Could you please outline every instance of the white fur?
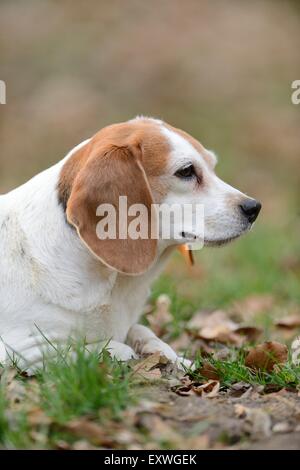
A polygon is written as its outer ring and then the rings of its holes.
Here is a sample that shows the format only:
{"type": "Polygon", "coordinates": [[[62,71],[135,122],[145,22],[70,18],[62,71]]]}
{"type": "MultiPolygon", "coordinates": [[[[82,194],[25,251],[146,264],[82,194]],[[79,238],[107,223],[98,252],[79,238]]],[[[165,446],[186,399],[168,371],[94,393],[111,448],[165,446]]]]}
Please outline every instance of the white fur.
{"type": "MultiPolygon", "coordinates": [[[[250,228],[248,221],[243,216],[237,202],[239,200],[241,201],[247,197],[242,193],[217,177],[213,170],[217,160],[213,152],[205,150],[209,162],[184,138],[180,135],[166,127],[162,126],[162,131],[169,141],[172,149],[171,156],[169,163],[169,170],[170,178],[168,194],[164,202],[171,205],[175,203],[185,204],[189,204],[194,207],[198,204],[202,204],[204,209],[204,243],[208,245],[216,242],[229,240],[237,237],[250,228]],[[180,167],[184,167],[187,163],[191,163],[202,172],[203,180],[199,188],[194,181],[186,181],[178,179],[174,174],[180,167]]],[[[197,241],[197,235],[201,239],[203,235],[201,226],[197,234],[197,227],[192,227],[197,241]]]]}
{"type": "MultiPolygon", "coordinates": [[[[39,174],[22,186],[0,197],[0,337],[0,362],[6,362],[16,355],[21,367],[33,369],[40,364],[45,337],[57,344],[65,344],[69,337],[81,335],[90,346],[101,347],[108,339],[112,355],[124,361],[136,354],[160,351],[174,361],[178,359],[174,351],[146,328],[137,325],[151,282],[161,271],[168,256],[167,251],[163,253],[156,265],[143,275],[133,277],[120,274],[103,265],[94,257],[80,240],[75,230],[67,224],[62,206],[58,202],[57,186],[60,172],[65,161],[79,148],[89,141],[85,141],[74,149],[59,163],[39,174]]],[[[232,207],[228,208],[223,196],[238,192],[219,180],[208,167],[201,155],[184,139],[161,125],[162,131],[169,140],[173,149],[170,164],[170,189],[166,202],[190,202],[200,196],[186,183],[173,176],[173,171],[188,159],[203,167],[211,186],[207,193],[201,195],[207,211],[207,235],[210,239],[232,236],[241,229],[241,224],[232,207]]]]}

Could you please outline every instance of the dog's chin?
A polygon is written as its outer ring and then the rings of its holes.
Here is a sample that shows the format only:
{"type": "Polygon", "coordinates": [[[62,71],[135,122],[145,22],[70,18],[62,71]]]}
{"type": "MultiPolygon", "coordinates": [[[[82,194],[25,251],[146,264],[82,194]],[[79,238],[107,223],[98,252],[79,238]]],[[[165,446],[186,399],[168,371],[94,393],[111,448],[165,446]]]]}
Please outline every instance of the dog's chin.
{"type": "Polygon", "coordinates": [[[204,239],[204,246],[207,247],[218,247],[226,245],[235,240],[241,236],[241,234],[239,234],[237,235],[222,239],[204,239]]]}
{"type": "Polygon", "coordinates": [[[211,247],[218,247],[226,245],[239,238],[251,228],[251,226],[250,226],[245,229],[240,231],[240,232],[230,236],[223,238],[204,238],[204,246],[211,247]]]}

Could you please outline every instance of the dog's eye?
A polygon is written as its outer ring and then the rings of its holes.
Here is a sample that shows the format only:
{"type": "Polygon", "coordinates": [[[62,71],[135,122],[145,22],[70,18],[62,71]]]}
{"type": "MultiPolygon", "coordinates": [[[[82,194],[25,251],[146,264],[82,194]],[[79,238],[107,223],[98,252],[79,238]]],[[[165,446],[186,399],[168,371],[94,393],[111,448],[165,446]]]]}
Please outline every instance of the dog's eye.
{"type": "Polygon", "coordinates": [[[194,166],[191,164],[187,166],[176,171],[175,176],[182,179],[189,179],[195,176],[196,175],[194,166]]]}

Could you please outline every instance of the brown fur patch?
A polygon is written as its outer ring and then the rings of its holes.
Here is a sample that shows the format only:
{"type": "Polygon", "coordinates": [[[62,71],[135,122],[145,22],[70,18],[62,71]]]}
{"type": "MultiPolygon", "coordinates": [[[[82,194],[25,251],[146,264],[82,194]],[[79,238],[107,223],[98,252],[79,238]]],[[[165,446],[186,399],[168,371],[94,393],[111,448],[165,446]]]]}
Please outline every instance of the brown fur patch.
{"type": "Polygon", "coordinates": [[[163,183],[159,177],[163,175],[166,168],[169,151],[170,151],[168,142],[161,133],[158,124],[153,121],[146,119],[138,119],[140,120],[111,125],[100,130],[86,145],[75,152],[67,161],[64,165],[61,172],[58,184],[58,198],[66,211],[68,201],[75,179],[89,159],[94,158],[103,158],[104,149],[111,146],[120,147],[132,146],[136,147],[140,146],[142,153],[142,164],[152,191],[154,201],[158,203],[162,200],[167,191],[163,183]]]}
{"type": "MultiPolygon", "coordinates": [[[[89,249],[105,264],[123,273],[130,274],[140,274],[150,267],[156,257],[157,251],[157,240],[150,237],[151,222],[157,223],[151,219],[151,204],[160,202],[167,190],[163,183],[163,176],[166,170],[169,151],[169,146],[166,139],[161,133],[158,124],[149,120],[138,120],[106,127],[97,133],[88,143],[73,154],[64,165],[59,178],[58,189],[59,198],[66,210],[67,220],[76,227],[79,236],[89,249]],[[129,237],[123,239],[118,237],[119,203],[119,196],[127,196],[128,207],[137,203],[144,204],[148,210],[148,238],[134,240],[129,237]],[[97,235],[97,224],[101,220],[96,214],[99,205],[107,203],[112,204],[117,211],[117,238],[99,239],[97,235]]],[[[128,216],[128,226],[131,221],[128,216]]]]}

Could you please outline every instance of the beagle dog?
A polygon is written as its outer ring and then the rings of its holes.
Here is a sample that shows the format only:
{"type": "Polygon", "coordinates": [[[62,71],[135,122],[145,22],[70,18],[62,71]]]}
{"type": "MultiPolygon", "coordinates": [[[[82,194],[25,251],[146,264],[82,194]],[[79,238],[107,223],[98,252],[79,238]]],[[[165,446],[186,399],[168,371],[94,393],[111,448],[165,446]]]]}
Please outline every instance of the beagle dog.
{"type": "Polygon", "coordinates": [[[97,236],[98,206],[108,203],[117,208],[119,196],[126,196],[130,205],[143,204],[148,208],[153,204],[181,205],[199,202],[204,206],[204,245],[211,246],[225,244],[250,229],[261,208],[260,203],[248,197],[219,179],[214,172],[216,157],[190,135],[157,119],[138,117],[127,122],[106,127],[71,150],[62,161],[39,174],[20,187],[0,197],[0,363],[7,363],[14,358],[22,368],[31,371],[40,366],[46,339],[57,345],[65,345],[70,338],[83,337],[88,348],[100,348],[107,344],[111,355],[124,362],[133,357],[159,352],[180,365],[185,361],[147,327],[138,324],[153,279],[158,276],[174,248],[187,242],[184,229],[181,240],[156,238],[101,239],[97,236]]]}

